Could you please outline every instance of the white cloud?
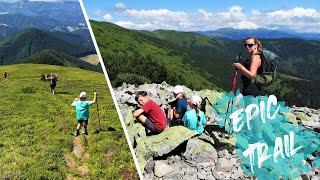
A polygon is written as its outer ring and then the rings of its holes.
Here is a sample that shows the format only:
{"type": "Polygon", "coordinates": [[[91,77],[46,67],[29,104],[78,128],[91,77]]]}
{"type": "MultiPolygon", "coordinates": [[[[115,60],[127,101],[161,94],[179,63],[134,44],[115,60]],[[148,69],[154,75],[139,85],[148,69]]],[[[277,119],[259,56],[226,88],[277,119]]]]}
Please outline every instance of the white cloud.
{"type": "Polygon", "coordinates": [[[240,21],[245,19],[246,17],[246,15],[244,13],[242,8],[238,6],[233,6],[229,8],[229,10],[224,12],[218,13],[219,18],[221,18],[225,20],[232,21],[240,21]]]}
{"type": "Polygon", "coordinates": [[[307,9],[299,7],[294,8],[289,10],[279,10],[267,13],[266,14],[270,17],[288,18],[301,17],[310,17],[314,18],[318,17],[319,19],[319,13],[314,9],[307,9]]]}
{"type": "Polygon", "coordinates": [[[104,22],[105,21],[109,21],[107,22],[111,21],[112,17],[110,14],[105,14],[103,17],[104,22]]]}
{"type": "Polygon", "coordinates": [[[93,12],[93,15],[97,17],[100,17],[105,15],[106,14],[105,11],[101,10],[97,10],[93,12]]]}
{"type": "Polygon", "coordinates": [[[239,21],[241,22],[237,22],[233,24],[233,28],[238,29],[257,29],[261,27],[257,24],[253,22],[245,21],[239,21]]]}
{"type": "Polygon", "coordinates": [[[80,28],[76,27],[67,26],[67,30],[70,32],[71,32],[75,31],[79,29],[80,28]]]}
{"type": "Polygon", "coordinates": [[[128,16],[132,18],[135,18],[144,22],[146,21],[151,22],[162,22],[173,23],[177,23],[188,20],[188,16],[187,13],[183,12],[175,11],[171,11],[167,9],[146,10],[143,10],[145,9],[139,10],[129,9],[124,12],[124,13],[127,17],[128,16]]]}
{"type": "Polygon", "coordinates": [[[154,25],[151,23],[143,23],[137,24],[130,21],[118,21],[114,23],[116,24],[123,27],[130,29],[141,29],[139,30],[148,29],[152,29],[154,25]]]}
{"type": "Polygon", "coordinates": [[[202,9],[198,9],[197,11],[199,16],[204,19],[207,20],[209,20],[213,15],[213,14],[202,9]]]}
{"type": "Polygon", "coordinates": [[[117,9],[126,9],[126,5],[124,3],[120,2],[118,3],[116,3],[115,6],[117,9]]]}
{"type": "Polygon", "coordinates": [[[268,12],[264,14],[263,25],[271,28],[275,26],[284,27],[288,27],[301,32],[320,32],[319,29],[320,17],[320,13],[315,10],[315,9],[296,7],[296,8],[285,10],[278,10],[270,12],[268,12]],[[317,26],[319,30],[315,30],[315,26],[317,26]]]}
{"type": "Polygon", "coordinates": [[[12,26],[2,23],[0,23],[0,26],[11,27],[12,27],[12,26]]]}
{"type": "Polygon", "coordinates": [[[251,13],[253,16],[258,16],[262,14],[263,13],[258,10],[252,10],[251,13]]]}
{"type": "Polygon", "coordinates": [[[171,11],[167,9],[161,9],[143,10],[128,9],[124,11],[120,14],[123,16],[127,19],[133,19],[132,23],[133,22],[138,22],[136,25],[136,29],[150,29],[148,30],[157,29],[173,29],[177,30],[183,28],[187,28],[190,24],[187,13],[179,11],[171,11]]]}
{"type": "Polygon", "coordinates": [[[126,9],[125,4],[121,5],[118,3],[114,6],[117,7],[117,11],[104,13],[103,18],[107,21],[111,21],[121,26],[132,29],[143,29],[147,30],[164,29],[168,29],[184,31],[199,31],[212,30],[220,28],[254,29],[260,28],[275,29],[283,28],[295,30],[299,32],[320,32],[320,14],[316,9],[298,7],[290,9],[283,9],[268,11],[263,11],[255,9],[248,11],[239,6],[232,6],[226,10],[217,12],[214,12],[203,9],[199,9],[193,12],[177,11],[162,8],[158,9],[126,9]]]}

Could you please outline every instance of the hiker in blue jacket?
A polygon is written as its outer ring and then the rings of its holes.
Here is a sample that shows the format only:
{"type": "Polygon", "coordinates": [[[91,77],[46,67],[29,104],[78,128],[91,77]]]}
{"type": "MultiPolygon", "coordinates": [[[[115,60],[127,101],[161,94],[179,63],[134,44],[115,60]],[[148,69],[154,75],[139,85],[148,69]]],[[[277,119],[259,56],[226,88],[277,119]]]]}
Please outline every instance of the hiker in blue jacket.
{"type": "Polygon", "coordinates": [[[243,86],[242,90],[242,94],[246,96],[247,95],[257,96],[260,95],[260,91],[261,87],[254,82],[254,79],[257,75],[262,73],[262,59],[261,57],[263,48],[262,47],[262,43],[256,38],[252,36],[248,37],[244,40],[244,46],[249,56],[249,59],[245,62],[243,62],[243,66],[241,63],[234,63],[235,68],[242,72],[242,76],[241,77],[243,86]]]}
{"type": "Polygon", "coordinates": [[[187,110],[187,101],[186,101],[183,89],[184,88],[180,85],[176,85],[173,90],[172,92],[176,100],[169,104],[168,115],[168,122],[170,126],[183,125],[182,120],[182,118],[187,110]]]}
{"type": "Polygon", "coordinates": [[[83,132],[81,133],[88,135],[87,128],[89,117],[89,107],[93,105],[92,104],[96,103],[97,96],[97,92],[94,92],[94,97],[92,101],[86,101],[87,99],[87,93],[85,92],[81,92],[79,98],[76,98],[72,104],[70,105],[73,107],[75,107],[76,111],[76,117],[78,122],[77,125],[76,130],[73,134],[74,136],[78,136],[79,134],[80,127],[83,126],[83,132]]]}

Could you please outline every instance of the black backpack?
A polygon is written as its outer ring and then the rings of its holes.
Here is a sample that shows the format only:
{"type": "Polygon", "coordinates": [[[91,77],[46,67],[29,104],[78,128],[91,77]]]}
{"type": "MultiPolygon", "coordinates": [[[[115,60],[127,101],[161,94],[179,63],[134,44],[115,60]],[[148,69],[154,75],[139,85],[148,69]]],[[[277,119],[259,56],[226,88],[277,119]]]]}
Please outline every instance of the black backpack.
{"type": "Polygon", "coordinates": [[[261,86],[265,86],[268,85],[276,79],[276,73],[279,60],[280,59],[278,55],[277,56],[274,52],[264,49],[263,50],[260,57],[261,57],[262,73],[257,75],[254,79],[254,82],[259,85],[261,86]]]}

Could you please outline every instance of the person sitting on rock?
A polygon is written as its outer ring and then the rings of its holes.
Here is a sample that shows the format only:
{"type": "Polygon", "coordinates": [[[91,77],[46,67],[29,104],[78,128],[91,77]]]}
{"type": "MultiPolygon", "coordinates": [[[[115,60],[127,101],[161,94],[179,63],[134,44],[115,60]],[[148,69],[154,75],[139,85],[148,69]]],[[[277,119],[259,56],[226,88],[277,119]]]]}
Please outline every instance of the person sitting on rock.
{"type": "Polygon", "coordinates": [[[158,104],[151,99],[148,95],[146,91],[138,91],[136,94],[135,100],[138,102],[141,107],[141,108],[132,111],[132,115],[147,129],[150,131],[150,134],[158,134],[162,132],[166,127],[167,125],[165,115],[163,111],[158,104]]]}
{"type": "Polygon", "coordinates": [[[192,96],[188,101],[191,108],[191,109],[187,111],[184,115],[182,119],[184,126],[191,130],[195,131],[195,132],[200,134],[203,133],[206,122],[207,121],[205,116],[204,112],[199,109],[199,106],[202,100],[200,97],[195,95],[196,96],[192,96]]]}
{"type": "Polygon", "coordinates": [[[82,125],[84,129],[82,133],[86,135],[88,134],[87,129],[88,122],[89,118],[89,107],[93,105],[92,104],[96,103],[97,97],[97,92],[94,92],[94,97],[92,101],[86,101],[87,99],[87,93],[85,92],[81,92],[79,98],[76,98],[72,104],[70,105],[73,107],[75,107],[76,111],[77,125],[76,130],[73,134],[74,136],[78,136],[79,135],[79,131],[82,125]]]}
{"type": "Polygon", "coordinates": [[[185,93],[184,95],[183,87],[179,85],[176,85],[173,90],[172,92],[176,100],[169,104],[168,115],[167,119],[168,118],[170,125],[170,126],[183,125],[182,120],[182,118],[187,110],[187,104],[188,104],[185,98],[185,93]]]}

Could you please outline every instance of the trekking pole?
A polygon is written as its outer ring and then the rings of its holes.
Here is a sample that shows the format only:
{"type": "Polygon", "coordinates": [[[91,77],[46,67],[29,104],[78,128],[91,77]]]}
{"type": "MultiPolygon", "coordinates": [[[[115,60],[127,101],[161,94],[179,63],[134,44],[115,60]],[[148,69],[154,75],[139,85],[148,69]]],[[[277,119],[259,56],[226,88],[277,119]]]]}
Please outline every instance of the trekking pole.
{"type": "MultiPolygon", "coordinates": [[[[98,119],[99,125],[99,131],[101,131],[100,118],[98,104],[98,97],[96,97],[96,106],[98,119]]],[[[96,91],[95,90],[95,92],[96,92],[96,91]]]]}
{"type": "Polygon", "coordinates": [[[208,97],[205,97],[204,100],[208,102],[211,107],[212,105],[213,104],[209,101],[208,97]]]}
{"type": "MultiPolygon", "coordinates": [[[[235,67],[234,72],[232,78],[232,82],[231,89],[234,94],[236,90],[237,77],[238,71],[235,67]]],[[[233,106],[233,100],[235,100],[231,97],[230,97],[227,108],[226,115],[224,123],[225,125],[225,129],[227,130],[226,124],[227,124],[227,116],[229,112],[231,105],[230,107],[230,102],[233,106]]],[[[235,63],[240,62],[241,62],[241,54],[240,52],[237,59],[236,57],[235,63]]],[[[232,131],[231,128],[229,128],[230,132],[231,135],[232,131]]],[[[228,125],[229,126],[229,123],[228,125]]]]}

